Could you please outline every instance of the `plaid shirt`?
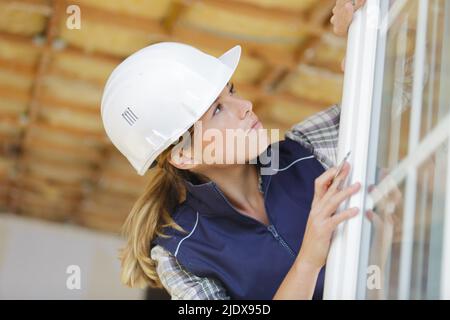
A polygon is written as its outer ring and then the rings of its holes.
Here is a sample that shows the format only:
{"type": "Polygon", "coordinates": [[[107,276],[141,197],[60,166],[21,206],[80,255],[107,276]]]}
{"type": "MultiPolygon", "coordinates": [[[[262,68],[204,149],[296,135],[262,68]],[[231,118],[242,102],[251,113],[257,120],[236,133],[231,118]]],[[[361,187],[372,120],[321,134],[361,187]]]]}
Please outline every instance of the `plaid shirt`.
{"type": "MultiPolygon", "coordinates": [[[[181,299],[186,300],[226,300],[230,299],[224,287],[218,280],[205,277],[199,277],[186,270],[171,253],[157,244],[151,251],[151,258],[157,262],[157,266],[156,270],[163,285],[170,295],[173,300],[177,300],[181,299]]],[[[323,166],[326,170],[336,164],[340,113],[340,107],[338,104],[318,113],[291,127],[291,129],[285,133],[285,137],[296,141],[309,150],[323,166]]]]}

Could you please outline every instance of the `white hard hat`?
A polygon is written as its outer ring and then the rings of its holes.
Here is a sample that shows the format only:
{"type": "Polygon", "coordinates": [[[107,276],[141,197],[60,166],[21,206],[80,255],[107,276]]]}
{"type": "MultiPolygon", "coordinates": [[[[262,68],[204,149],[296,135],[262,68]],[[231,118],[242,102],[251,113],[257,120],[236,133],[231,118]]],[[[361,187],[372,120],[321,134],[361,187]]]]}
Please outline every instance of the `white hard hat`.
{"type": "Polygon", "coordinates": [[[144,48],[131,55],[114,69],[105,86],[101,104],[101,116],[105,130],[109,138],[118,150],[127,158],[139,175],[144,175],[157,156],[178,139],[205,113],[219,95],[232,76],[240,59],[241,49],[239,45],[234,47],[218,58],[205,53],[198,49],[187,44],[175,42],[161,42],[144,48]]]}

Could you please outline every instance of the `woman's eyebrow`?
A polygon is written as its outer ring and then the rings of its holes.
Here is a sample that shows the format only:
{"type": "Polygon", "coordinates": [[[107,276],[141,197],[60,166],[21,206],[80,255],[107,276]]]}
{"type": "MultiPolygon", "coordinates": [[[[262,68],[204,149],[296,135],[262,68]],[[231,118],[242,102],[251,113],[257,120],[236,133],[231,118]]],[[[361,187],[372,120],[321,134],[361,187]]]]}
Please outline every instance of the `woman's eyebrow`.
{"type": "MultiPolygon", "coordinates": [[[[219,95],[215,100],[212,105],[215,105],[220,97],[220,93],[219,95]]],[[[226,86],[227,87],[231,86],[230,85],[230,82],[228,82],[226,86]]]]}

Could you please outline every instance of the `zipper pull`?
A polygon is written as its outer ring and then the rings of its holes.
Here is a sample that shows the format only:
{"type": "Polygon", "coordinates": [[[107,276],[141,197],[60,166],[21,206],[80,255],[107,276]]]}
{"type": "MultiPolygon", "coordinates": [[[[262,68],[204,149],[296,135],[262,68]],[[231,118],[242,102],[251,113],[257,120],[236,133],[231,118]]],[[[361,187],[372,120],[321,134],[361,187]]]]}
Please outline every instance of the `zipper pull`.
{"type": "Polygon", "coordinates": [[[274,226],[272,224],[268,226],[269,231],[274,235],[274,237],[278,239],[279,236],[274,226]]]}
{"type": "Polygon", "coordinates": [[[280,244],[288,250],[291,256],[294,257],[296,256],[294,252],[285,241],[278,233],[274,225],[270,225],[267,227],[277,241],[279,241],[280,244]]]}

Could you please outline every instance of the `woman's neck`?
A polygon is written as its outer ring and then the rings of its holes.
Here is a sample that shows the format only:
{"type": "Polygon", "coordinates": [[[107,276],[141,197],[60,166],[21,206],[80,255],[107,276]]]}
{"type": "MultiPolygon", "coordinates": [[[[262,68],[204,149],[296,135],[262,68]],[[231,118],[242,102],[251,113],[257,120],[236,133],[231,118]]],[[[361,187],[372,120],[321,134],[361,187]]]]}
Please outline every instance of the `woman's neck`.
{"type": "Polygon", "coordinates": [[[264,222],[267,220],[264,207],[264,201],[261,193],[259,190],[259,175],[257,166],[249,164],[238,164],[236,165],[219,168],[215,167],[211,172],[203,173],[205,175],[210,179],[215,182],[227,198],[233,205],[237,209],[242,212],[264,222]]]}

